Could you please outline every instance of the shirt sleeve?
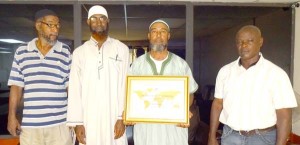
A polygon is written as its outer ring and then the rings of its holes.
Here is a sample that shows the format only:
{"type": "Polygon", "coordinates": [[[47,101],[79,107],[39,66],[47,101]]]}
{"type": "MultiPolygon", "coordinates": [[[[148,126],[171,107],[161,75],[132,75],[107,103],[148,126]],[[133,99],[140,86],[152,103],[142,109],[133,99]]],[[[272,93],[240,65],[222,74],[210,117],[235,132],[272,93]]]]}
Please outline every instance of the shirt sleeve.
{"type": "Polygon", "coordinates": [[[117,85],[121,85],[117,88],[121,89],[118,91],[120,92],[118,96],[118,105],[119,103],[118,110],[118,118],[119,120],[120,118],[121,120],[125,105],[126,91],[126,80],[129,70],[130,65],[129,48],[125,45],[122,44],[122,45],[121,49],[122,47],[124,61],[123,65],[121,67],[120,79],[120,83],[117,85]]]}
{"type": "Polygon", "coordinates": [[[20,52],[17,51],[19,50],[17,50],[14,56],[14,59],[12,65],[8,82],[8,86],[10,86],[15,85],[20,87],[24,87],[24,76],[21,70],[23,69],[21,69],[20,60],[20,54],[21,56],[20,52]]]}
{"type": "Polygon", "coordinates": [[[219,99],[223,99],[224,95],[223,96],[224,86],[224,80],[223,82],[224,78],[224,68],[221,68],[218,73],[216,80],[215,89],[214,97],[219,99]]]}
{"type": "Polygon", "coordinates": [[[274,94],[271,95],[274,96],[274,104],[276,109],[287,108],[292,108],[297,107],[297,104],[294,92],[292,86],[288,77],[286,73],[283,70],[279,72],[281,73],[275,74],[273,78],[275,78],[274,81],[276,81],[272,84],[274,85],[270,91],[274,94]]]}
{"type": "MultiPolygon", "coordinates": [[[[68,66],[67,71],[68,74],[70,74],[70,72],[72,61],[72,55],[69,51],[69,56],[67,62],[68,66]]],[[[67,87],[69,86],[69,75],[67,75],[64,82],[66,88],[67,87]]]]}
{"type": "Polygon", "coordinates": [[[194,79],[193,76],[192,72],[190,68],[186,62],[185,73],[188,77],[189,75],[189,93],[192,94],[196,92],[198,88],[198,85],[194,79]]]}
{"type": "Polygon", "coordinates": [[[67,126],[71,126],[82,125],[83,123],[83,109],[82,102],[81,97],[82,99],[81,92],[81,73],[80,62],[78,53],[75,52],[73,56],[73,60],[71,65],[69,82],[68,93],[68,100],[67,119],[67,126]]]}

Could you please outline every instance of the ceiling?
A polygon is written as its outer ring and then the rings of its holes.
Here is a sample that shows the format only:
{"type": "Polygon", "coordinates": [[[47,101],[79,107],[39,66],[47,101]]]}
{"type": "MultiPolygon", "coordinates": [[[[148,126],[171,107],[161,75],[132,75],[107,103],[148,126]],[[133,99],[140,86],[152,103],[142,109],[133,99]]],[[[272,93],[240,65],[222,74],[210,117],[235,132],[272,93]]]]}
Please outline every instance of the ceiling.
{"type": "MultiPolygon", "coordinates": [[[[186,35],[186,5],[132,5],[114,4],[112,5],[102,5],[107,9],[110,20],[110,36],[125,41],[136,41],[147,40],[147,33],[149,25],[152,21],[158,18],[162,18],[168,22],[171,28],[171,38],[174,40],[184,40],[186,35]]],[[[0,38],[15,38],[24,41],[28,41],[35,37],[34,23],[33,18],[36,11],[43,8],[48,8],[54,10],[61,17],[61,22],[60,39],[69,40],[73,40],[74,38],[73,34],[74,30],[73,23],[74,19],[73,12],[73,5],[52,5],[30,4],[0,4],[0,38]]],[[[242,23],[252,21],[257,17],[278,11],[287,10],[287,8],[275,7],[262,7],[230,6],[194,6],[194,37],[200,37],[207,36],[222,32],[226,30],[242,23]]],[[[87,13],[88,9],[93,5],[82,5],[81,9],[82,15],[82,37],[84,41],[90,37],[89,29],[86,23],[87,13]]]]}

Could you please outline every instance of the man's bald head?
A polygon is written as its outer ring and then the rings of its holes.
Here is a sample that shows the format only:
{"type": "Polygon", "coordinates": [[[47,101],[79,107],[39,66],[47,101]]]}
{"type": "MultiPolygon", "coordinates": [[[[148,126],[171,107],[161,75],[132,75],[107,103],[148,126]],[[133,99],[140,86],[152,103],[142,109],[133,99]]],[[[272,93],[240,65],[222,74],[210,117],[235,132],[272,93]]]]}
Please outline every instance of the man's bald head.
{"type": "Polygon", "coordinates": [[[263,37],[261,35],[261,31],[260,30],[257,26],[251,25],[245,25],[247,26],[243,26],[242,29],[241,27],[237,33],[237,35],[238,35],[243,32],[247,32],[245,31],[251,32],[255,34],[256,34],[257,37],[263,37]]]}
{"type": "Polygon", "coordinates": [[[248,62],[250,64],[258,61],[259,57],[260,50],[262,46],[263,42],[263,38],[262,38],[260,29],[258,27],[251,25],[246,25],[239,30],[236,35],[236,44],[239,55],[241,58],[242,63],[245,64],[245,62],[248,62]]]}

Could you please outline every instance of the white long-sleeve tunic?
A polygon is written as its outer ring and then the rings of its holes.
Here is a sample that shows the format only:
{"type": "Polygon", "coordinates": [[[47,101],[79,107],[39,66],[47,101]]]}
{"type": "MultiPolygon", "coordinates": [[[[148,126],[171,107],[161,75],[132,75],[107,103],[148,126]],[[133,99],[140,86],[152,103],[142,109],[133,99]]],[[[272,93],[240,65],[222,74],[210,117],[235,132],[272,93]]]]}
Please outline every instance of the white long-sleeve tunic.
{"type": "Polygon", "coordinates": [[[68,101],[67,125],[71,126],[80,125],[84,125],[86,134],[86,145],[127,145],[126,133],[120,138],[116,140],[114,138],[114,126],[116,122],[122,115],[124,107],[126,77],[129,65],[129,50],[126,45],[115,39],[108,37],[99,50],[96,42],[91,36],[91,39],[75,50],[73,54],[73,58],[70,75],[68,101]]]}
{"type": "MultiPolygon", "coordinates": [[[[130,69],[129,74],[138,76],[153,75],[181,76],[189,76],[189,93],[192,94],[198,89],[198,85],[194,79],[191,70],[185,60],[174,54],[169,52],[167,59],[163,61],[161,67],[158,72],[157,65],[151,58],[150,54],[148,53],[141,56],[134,61],[130,69]]],[[[163,124],[137,123],[134,127],[134,144],[137,145],[188,145],[188,129],[186,128],[177,127],[176,125],[168,124],[163,124]]]]}

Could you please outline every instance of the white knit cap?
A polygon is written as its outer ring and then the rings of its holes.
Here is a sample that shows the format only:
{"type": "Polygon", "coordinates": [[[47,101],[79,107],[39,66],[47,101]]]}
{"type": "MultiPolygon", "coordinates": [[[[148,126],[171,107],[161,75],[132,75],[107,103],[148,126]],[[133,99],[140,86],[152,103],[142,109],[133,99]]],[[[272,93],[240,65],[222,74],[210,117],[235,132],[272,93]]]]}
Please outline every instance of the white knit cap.
{"type": "Polygon", "coordinates": [[[108,15],[106,9],[104,7],[97,5],[93,6],[89,9],[88,16],[88,20],[92,15],[96,14],[100,14],[105,15],[108,19],[108,15]]]}
{"type": "Polygon", "coordinates": [[[168,30],[170,30],[169,25],[168,26],[167,22],[163,21],[165,20],[158,19],[154,21],[150,24],[149,29],[150,30],[152,25],[156,23],[164,23],[168,28],[168,30]]]}

